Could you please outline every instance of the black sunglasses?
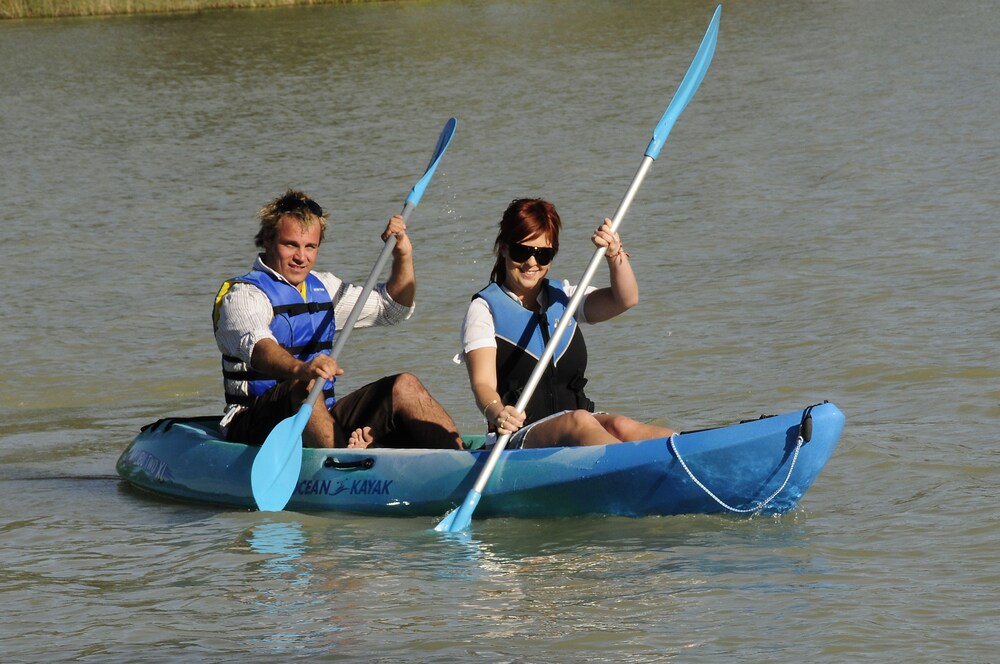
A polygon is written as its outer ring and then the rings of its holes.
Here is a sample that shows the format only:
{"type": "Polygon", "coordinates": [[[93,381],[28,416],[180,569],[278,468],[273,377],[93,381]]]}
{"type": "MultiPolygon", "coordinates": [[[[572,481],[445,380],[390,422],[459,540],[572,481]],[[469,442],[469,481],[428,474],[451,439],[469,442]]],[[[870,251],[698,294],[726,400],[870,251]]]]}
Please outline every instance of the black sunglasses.
{"type": "Polygon", "coordinates": [[[524,263],[534,256],[538,265],[543,266],[548,265],[553,259],[556,254],[557,249],[550,247],[533,247],[518,243],[510,243],[508,246],[508,252],[510,259],[518,263],[524,263]]]}
{"type": "Polygon", "coordinates": [[[285,198],[278,202],[275,208],[275,212],[279,214],[290,213],[300,213],[303,208],[307,209],[311,214],[317,217],[322,217],[324,213],[323,208],[311,199],[307,198],[303,200],[296,198],[285,198]]]}

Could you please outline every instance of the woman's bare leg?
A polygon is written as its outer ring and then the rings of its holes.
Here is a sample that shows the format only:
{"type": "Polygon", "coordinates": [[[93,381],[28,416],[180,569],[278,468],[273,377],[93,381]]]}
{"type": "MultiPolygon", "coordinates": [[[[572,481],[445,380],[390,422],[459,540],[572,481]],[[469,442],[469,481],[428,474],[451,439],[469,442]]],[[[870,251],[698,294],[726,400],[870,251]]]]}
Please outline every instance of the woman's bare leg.
{"type": "Polygon", "coordinates": [[[636,441],[668,437],[676,433],[668,428],[642,423],[622,415],[614,414],[595,414],[594,416],[610,434],[623,441],[636,441]]]}
{"type": "Polygon", "coordinates": [[[524,448],[538,448],[558,446],[595,445],[616,443],[621,441],[606,430],[594,415],[584,410],[575,410],[552,419],[538,424],[531,428],[526,436],[524,448]]]}

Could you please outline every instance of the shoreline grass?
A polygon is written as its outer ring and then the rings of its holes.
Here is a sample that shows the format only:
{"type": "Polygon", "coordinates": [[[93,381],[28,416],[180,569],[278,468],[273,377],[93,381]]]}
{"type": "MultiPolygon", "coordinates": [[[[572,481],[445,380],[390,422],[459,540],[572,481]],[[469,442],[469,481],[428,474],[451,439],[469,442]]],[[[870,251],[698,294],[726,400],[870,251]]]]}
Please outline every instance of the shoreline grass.
{"type": "Polygon", "coordinates": [[[348,4],[359,2],[370,2],[376,0],[0,0],[0,19],[54,18],[180,12],[226,9],[241,9],[315,5],[348,4]]]}

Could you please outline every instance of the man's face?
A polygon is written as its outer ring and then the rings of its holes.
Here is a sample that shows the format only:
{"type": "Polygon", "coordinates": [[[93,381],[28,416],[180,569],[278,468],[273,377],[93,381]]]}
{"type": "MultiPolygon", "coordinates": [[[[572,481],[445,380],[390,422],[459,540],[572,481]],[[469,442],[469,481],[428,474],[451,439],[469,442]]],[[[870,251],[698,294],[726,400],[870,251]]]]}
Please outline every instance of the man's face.
{"type": "Polygon", "coordinates": [[[305,230],[296,216],[284,215],[279,224],[274,241],[265,243],[264,263],[282,276],[295,287],[303,283],[313,267],[318,253],[321,232],[320,225],[315,223],[305,230]]]}

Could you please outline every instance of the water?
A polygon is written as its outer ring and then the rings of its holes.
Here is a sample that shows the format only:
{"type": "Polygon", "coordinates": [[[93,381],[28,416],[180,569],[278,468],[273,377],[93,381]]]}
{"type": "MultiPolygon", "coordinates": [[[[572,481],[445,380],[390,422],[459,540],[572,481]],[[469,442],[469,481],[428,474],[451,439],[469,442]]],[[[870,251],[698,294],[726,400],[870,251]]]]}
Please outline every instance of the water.
{"type": "Polygon", "coordinates": [[[589,231],[620,202],[653,128],[692,58],[715,5],[707,1],[401,3],[0,24],[0,173],[0,255],[7,275],[1,307],[4,378],[0,399],[0,643],[4,661],[273,661],[277,659],[489,661],[991,661],[1000,642],[996,427],[1000,419],[1000,265],[997,55],[1000,23],[988,2],[729,2],[724,6],[718,50],[704,84],[676,126],[620,229],[640,279],[644,301],[616,322],[588,330],[594,394],[603,407],[692,429],[833,400],[849,418],[839,449],[797,511],[777,520],[724,517],[477,521],[468,537],[444,538],[429,531],[435,520],[241,512],[163,502],[125,487],[114,475],[115,459],[141,425],[164,416],[219,412],[221,384],[208,315],[217,283],[250,266],[255,209],[289,186],[301,187],[334,212],[335,225],[320,262],[346,278],[362,282],[380,247],[377,235],[423,170],[444,120],[456,115],[459,130],[411,222],[420,284],[417,314],[400,329],[354,334],[343,356],[348,387],[400,369],[416,372],[467,431],[481,429],[463,369],[450,364],[467,299],[487,278],[495,220],[511,197],[541,194],[557,203],[566,224],[556,275],[577,280],[591,254],[589,231]]]}

